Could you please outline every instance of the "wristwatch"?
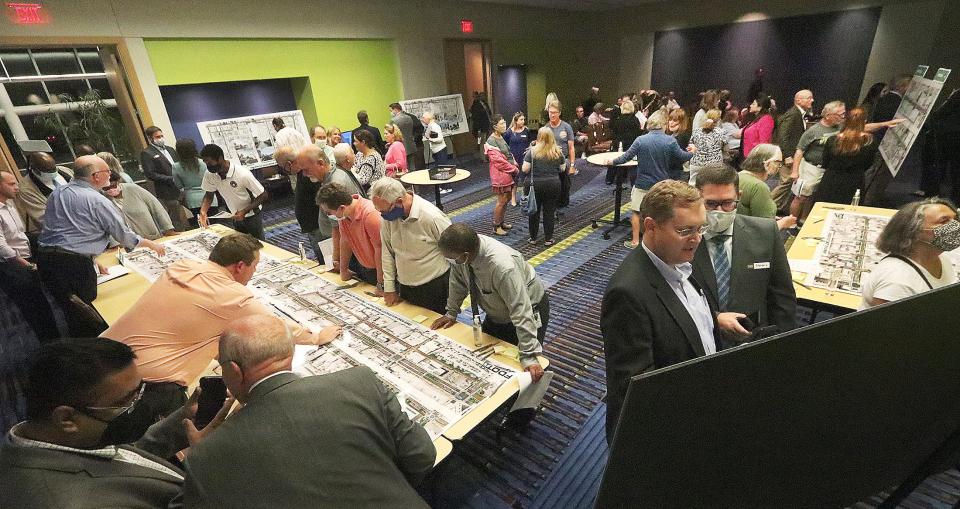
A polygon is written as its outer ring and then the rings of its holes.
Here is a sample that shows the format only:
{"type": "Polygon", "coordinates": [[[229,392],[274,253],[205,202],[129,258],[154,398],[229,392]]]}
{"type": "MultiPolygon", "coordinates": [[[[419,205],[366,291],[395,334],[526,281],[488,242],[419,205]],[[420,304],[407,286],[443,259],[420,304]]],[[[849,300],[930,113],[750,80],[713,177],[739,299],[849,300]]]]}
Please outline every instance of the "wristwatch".
{"type": "Polygon", "coordinates": [[[382,292],[383,290],[384,292],[384,284],[382,283],[377,283],[376,286],[377,289],[382,292]]]}

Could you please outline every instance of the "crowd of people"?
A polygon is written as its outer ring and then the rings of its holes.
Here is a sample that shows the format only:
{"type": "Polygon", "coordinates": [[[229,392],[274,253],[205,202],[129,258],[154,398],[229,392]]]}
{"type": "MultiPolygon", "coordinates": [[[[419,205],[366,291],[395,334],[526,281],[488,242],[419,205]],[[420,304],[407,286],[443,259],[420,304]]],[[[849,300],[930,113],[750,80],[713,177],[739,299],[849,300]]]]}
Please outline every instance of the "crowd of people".
{"type": "MultiPolygon", "coordinates": [[[[246,286],[257,269],[264,238],[262,206],[270,196],[255,176],[212,143],[198,149],[190,138],[167,147],[162,130],[150,126],[139,162],[154,193],[136,185],[110,153],[80,155],[70,169],[58,166],[49,154],[32,153],[24,180],[0,172],[0,289],[17,307],[42,344],[21,381],[27,406],[0,445],[0,505],[15,507],[82,507],[87,493],[101,505],[149,507],[282,506],[425,507],[417,487],[433,467],[437,454],[425,430],[406,416],[397,400],[365,366],[328,375],[301,377],[291,372],[294,344],[324,345],[341,335],[336,325],[313,332],[292,319],[276,317],[246,286]],[[220,239],[206,260],[176,260],[121,317],[108,326],[93,308],[100,268],[94,259],[111,246],[165,251],[156,240],[193,226],[208,226],[218,206],[225,209],[236,232],[220,239]],[[215,418],[200,430],[195,424],[198,395],[187,390],[215,360],[231,395],[215,418]],[[69,330],[60,331],[53,317],[60,307],[69,330]],[[230,474],[243,464],[245,476],[230,474]]],[[[518,346],[520,367],[538,382],[551,307],[545,283],[519,252],[495,238],[511,234],[505,211],[519,200],[527,216],[530,243],[554,244],[558,209],[568,203],[576,157],[599,126],[609,127],[621,154],[606,161],[611,168],[636,159],[631,175],[631,251],[608,283],[600,315],[607,375],[607,437],[612,441],[630,377],[797,327],[797,298],[781,232],[801,225],[814,203],[875,199],[886,169],[876,152],[880,134],[898,121],[892,118],[909,80],[899,76],[848,113],[842,101],[827,102],[815,116],[813,92],[800,89],[785,112],[760,90],[739,110],[728,90],[707,90],[686,110],[671,93],[623,94],[608,108],[595,87],[567,123],[555,94],[546,99],[542,127],[532,132],[523,111],[503,118],[478,94],[471,111],[486,121],[474,122],[495,197],[492,238],[448,218],[441,210],[406,187],[398,178],[425,165],[450,163],[443,131],[430,111],[416,118],[394,102],[382,134],[362,110],[348,146],[339,127],[312,126],[308,139],[277,117],[275,161],[293,187],[295,217],[321,262],[320,242],[330,238],[333,272],[345,281],[357,278],[374,286],[388,308],[404,301],[437,312],[432,329],[456,325],[467,297],[473,327],[518,346]]],[[[862,310],[958,282],[947,252],[960,248],[960,223],[952,202],[933,196],[898,209],[881,234],[877,247],[887,255],[863,280],[862,310]]]]}

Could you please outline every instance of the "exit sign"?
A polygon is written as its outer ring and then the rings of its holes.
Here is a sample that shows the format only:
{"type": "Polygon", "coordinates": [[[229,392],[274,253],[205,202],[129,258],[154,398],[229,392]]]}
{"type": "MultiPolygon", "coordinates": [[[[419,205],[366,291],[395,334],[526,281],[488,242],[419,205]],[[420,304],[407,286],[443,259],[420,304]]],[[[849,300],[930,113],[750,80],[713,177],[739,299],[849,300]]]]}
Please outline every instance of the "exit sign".
{"type": "Polygon", "coordinates": [[[473,24],[472,20],[463,19],[460,21],[461,29],[462,33],[468,34],[473,32],[473,24]]]}
{"type": "Polygon", "coordinates": [[[44,24],[49,22],[49,19],[41,4],[33,3],[6,3],[9,18],[15,23],[27,25],[34,24],[44,24]]]}

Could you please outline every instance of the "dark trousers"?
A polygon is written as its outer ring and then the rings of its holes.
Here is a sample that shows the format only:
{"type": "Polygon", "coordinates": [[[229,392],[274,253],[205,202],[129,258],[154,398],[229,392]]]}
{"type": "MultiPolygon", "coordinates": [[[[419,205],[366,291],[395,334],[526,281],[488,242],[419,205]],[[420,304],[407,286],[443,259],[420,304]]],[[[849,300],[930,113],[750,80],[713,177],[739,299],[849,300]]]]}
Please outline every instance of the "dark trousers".
{"type": "Polygon", "coordinates": [[[434,160],[431,167],[435,167],[439,165],[443,165],[450,164],[451,160],[446,148],[438,152],[432,154],[434,160]]]}
{"type": "Polygon", "coordinates": [[[241,221],[234,221],[234,229],[239,232],[248,234],[260,240],[264,240],[264,232],[261,213],[258,212],[253,215],[245,218],[241,221]]]}
{"type": "Polygon", "coordinates": [[[38,271],[11,260],[4,262],[0,262],[0,288],[19,309],[22,316],[31,327],[41,343],[58,339],[61,335],[57,327],[50,305],[43,291],[38,271]]]}
{"type": "Polygon", "coordinates": [[[110,422],[105,432],[105,439],[110,439],[117,443],[127,443],[139,440],[150,426],[179,409],[186,403],[186,388],[172,382],[146,382],[145,390],[141,399],[128,414],[124,414],[110,422]]]}
{"type": "Polygon", "coordinates": [[[444,274],[419,286],[409,286],[398,283],[400,297],[409,303],[432,310],[442,315],[446,313],[446,305],[448,297],[449,285],[449,269],[444,274]]]}
{"type": "Polygon", "coordinates": [[[309,240],[310,245],[316,257],[317,262],[322,265],[326,262],[319,247],[319,241],[324,240],[323,235],[319,229],[310,232],[305,232],[305,233],[309,240]]]}
{"type": "Polygon", "coordinates": [[[376,285],[378,283],[377,276],[376,268],[368,268],[360,264],[355,255],[351,257],[348,267],[360,280],[372,285],[376,285]]]}
{"type": "Polygon", "coordinates": [[[552,240],[554,231],[555,219],[561,191],[561,185],[559,181],[551,180],[547,181],[539,180],[534,183],[533,187],[538,208],[536,212],[528,216],[528,220],[529,234],[531,239],[536,239],[539,231],[540,220],[542,215],[543,219],[545,239],[552,240]]]}
{"type": "MultiPolygon", "coordinates": [[[[519,340],[517,335],[515,326],[511,323],[497,323],[486,317],[482,324],[482,332],[514,345],[518,344],[519,340]]],[[[546,331],[549,319],[549,305],[547,293],[545,291],[541,301],[533,306],[535,312],[539,313],[541,321],[541,325],[537,332],[537,338],[542,346],[544,341],[546,331]]]]}

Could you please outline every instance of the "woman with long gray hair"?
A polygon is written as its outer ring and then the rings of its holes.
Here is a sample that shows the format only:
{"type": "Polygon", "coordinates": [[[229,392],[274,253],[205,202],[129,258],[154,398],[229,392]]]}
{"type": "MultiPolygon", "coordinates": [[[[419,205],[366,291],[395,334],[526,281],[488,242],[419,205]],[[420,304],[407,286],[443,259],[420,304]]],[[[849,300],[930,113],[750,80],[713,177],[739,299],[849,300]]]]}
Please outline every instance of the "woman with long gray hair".
{"type": "Polygon", "coordinates": [[[877,249],[888,254],[862,279],[862,302],[859,309],[864,309],[904,298],[958,282],[957,273],[945,252],[960,248],[960,224],[957,220],[957,209],[950,201],[939,198],[930,198],[908,204],[899,210],[890,220],[877,239],[877,249]]]}

